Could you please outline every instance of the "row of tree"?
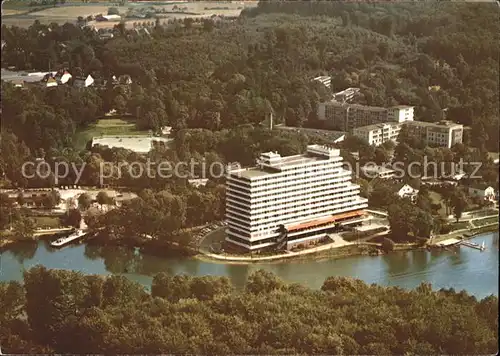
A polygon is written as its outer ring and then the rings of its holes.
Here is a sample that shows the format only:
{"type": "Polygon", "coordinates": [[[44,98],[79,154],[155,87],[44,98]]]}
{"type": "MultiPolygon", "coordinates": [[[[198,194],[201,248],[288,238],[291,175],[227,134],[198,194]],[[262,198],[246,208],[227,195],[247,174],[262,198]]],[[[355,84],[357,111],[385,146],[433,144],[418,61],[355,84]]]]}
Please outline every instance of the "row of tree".
{"type": "Polygon", "coordinates": [[[325,280],[320,291],[311,290],[296,284],[287,285],[270,273],[260,270],[250,275],[243,290],[235,290],[226,278],[177,276],[161,273],[154,278],[150,294],[146,293],[143,287],[121,276],[104,277],[60,270],[48,270],[43,267],[35,267],[24,273],[24,283],[12,282],[0,282],[0,341],[3,353],[96,353],[115,354],[119,353],[170,354],[351,354],[491,354],[497,350],[498,313],[498,297],[490,296],[479,301],[464,291],[458,293],[453,290],[432,291],[430,284],[423,283],[414,290],[405,290],[395,287],[368,286],[361,281],[343,277],[331,277],[325,280]]]}

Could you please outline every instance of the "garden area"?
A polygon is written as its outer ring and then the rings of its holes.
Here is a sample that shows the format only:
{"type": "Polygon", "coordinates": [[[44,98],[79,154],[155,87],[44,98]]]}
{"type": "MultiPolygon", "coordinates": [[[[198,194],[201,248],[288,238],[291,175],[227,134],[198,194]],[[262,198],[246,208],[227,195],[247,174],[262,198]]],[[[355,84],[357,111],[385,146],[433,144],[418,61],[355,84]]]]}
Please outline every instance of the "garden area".
{"type": "Polygon", "coordinates": [[[125,135],[142,135],[147,136],[151,132],[144,130],[138,130],[135,123],[129,119],[114,118],[110,119],[99,119],[96,124],[90,126],[85,129],[78,132],[75,136],[75,148],[84,149],[89,141],[96,137],[104,135],[114,135],[118,136],[125,135]]]}
{"type": "Polygon", "coordinates": [[[492,217],[476,220],[473,221],[472,224],[477,227],[485,226],[490,224],[497,223],[498,223],[499,219],[498,216],[493,216],[495,217],[492,217]]]}

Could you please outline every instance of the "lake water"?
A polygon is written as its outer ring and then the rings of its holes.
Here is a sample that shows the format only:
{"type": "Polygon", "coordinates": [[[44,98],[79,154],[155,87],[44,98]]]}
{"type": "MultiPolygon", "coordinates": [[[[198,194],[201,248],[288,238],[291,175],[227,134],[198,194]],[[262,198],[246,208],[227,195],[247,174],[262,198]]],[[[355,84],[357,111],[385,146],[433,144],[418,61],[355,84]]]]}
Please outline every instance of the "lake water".
{"type": "Polygon", "coordinates": [[[480,244],[484,241],[487,249],[483,252],[464,246],[455,249],[455,252],[445,251],[427,251],[423,250],[399,252],[378,256],[356,256],[338,259],[328,258],[316,260],[312,259],[297,261],[290,260],[273,263],[252,264],[248,265],[206,261],[194,258],[165,258],[142,254],[135,250],[115,247],[101,247],[82,244],[78,245],[68,246],[60,250],[52,250],[45,241],[15,247],[0,254],[0,281],[16,280],[21,281],[24,270],[39,264],[49,268],[74,270],[89,274],[120,274],[149,287],[153,277],[157,272],[166,271],[176,274],[186,274],[196,276],[208,275],[227,276],[237,288],[243,286],[248,276],[251,272],[261,268],[272,272],[287,282],[298,282],[313,288],[320,288],[324,280],[329,276],[349,276],[358,278],[368,283],[375,283],[388,286],[399,286],[405,288],[415,288],[423,281],[432,283],[434,289],[453,287],[457,291],[464,289],[477,297],[482,298],[491,294],[498,295],[499,233],[491,233],[476,237],[472,241],[480,244]]]}

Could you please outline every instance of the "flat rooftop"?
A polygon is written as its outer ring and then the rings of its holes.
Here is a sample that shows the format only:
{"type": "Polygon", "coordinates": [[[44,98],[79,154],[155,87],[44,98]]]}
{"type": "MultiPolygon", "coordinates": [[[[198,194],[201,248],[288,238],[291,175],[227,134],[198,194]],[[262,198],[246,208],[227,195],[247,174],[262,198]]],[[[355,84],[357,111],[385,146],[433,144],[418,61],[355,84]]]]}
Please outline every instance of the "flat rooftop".
{"type": "Polygon", "coordinates": [[[281,158],[281,163],[274,165],[275,169],[264,167],[263,168],[257,167],[250,168],[239,171],[233,172],[236,174],[244,178],[248,178],[268,175],[273,174],[279,172],[279,168],[280,169],[297,165],[305,164],[317,161],[324,161],[326,157],[317,157],[310,155],[304,155],[290,156],[281,158]]]}
{"type": "Polygon", "coordinates": [[[458,126],[464,126],[460,124],[459,124],[449,121],[432,122],[418,121],[405,121],[404,124],[409,124],[414,126],[431,127],[437,127],[446,128],[458,126]]]}
{"type": "Polygon", "coordinates": [[[361,169],[364,171],[382,173],[386,173],[395,172],[394,169],[383,166],[373,165],[366,165],[368,166],[363,166],[361,169]]]}
{"type": "Polygon", "coordinates": [[[352,130],[371,130],[380,129],[384,127],[385,126],[389,126],[394,127],[402,125],[400,124],[402,123],[394,122],[384,122],[386,123],[381,123],[369,125],[364,126],[355,128],[352,130]]]}

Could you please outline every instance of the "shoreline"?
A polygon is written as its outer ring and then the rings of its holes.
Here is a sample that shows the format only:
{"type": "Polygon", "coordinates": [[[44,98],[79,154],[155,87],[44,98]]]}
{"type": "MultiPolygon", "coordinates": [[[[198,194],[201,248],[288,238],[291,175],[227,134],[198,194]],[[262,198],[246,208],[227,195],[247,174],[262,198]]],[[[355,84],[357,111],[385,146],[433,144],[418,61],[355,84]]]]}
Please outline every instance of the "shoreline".
{"type": "MultiPolygon", "coordinates": [[[[285,261],[295,261],[328,258],[340,258],[356,256],[374,256],[387,254],[392,252],[425,249],[432,245],[426,244],[417,246],[416,243],[402,244],[395,244],[394,250],[390,252],[380,252],[376,255],[369,254],[381,244],[362,242],[358,243],[354,242],[348,242],[339,246],[333,246],[335,243],[314,247],[310,249],[297,252],[277,255],[271,255],[258,257],[236,256],[231,255],[229,256],[217,255],[199,250],[195,253],[192,249],[186,250],[181,254],[174,253],[179,251],[170,251],[179,257],[189,257],[204,261],[215,262],[223,264],[235,264],[240,265],[260,263],[277,263],[285,261]]],[[[144,242],[140,244],[122,241],[118,241],[101,243],[98,239],[92,239],[88,241],[80,242],[100,246],[107,246],[114,245],[141,249],[142,253],[157,255],[167,257],[171,257],[171,253],[154,253],[152,252],[160,246],[156,243],[149,244],[144,242]]],[[[456,237],[457,235],[462,236],[461,240],[468,240],[480,235],[488,233],[498,233],[499,223],[491,224],[467,230],[440,236],[439,238],[444,240],[456,237]]],[[[0,252],[4,252],[15,246],[28,243],[35,243],[40,240],[44,241],[49,240],[52,235],[47,234],[34,237],[28,240],[14,240],[10,239],[0,240],[0,252]]]]}
{"type": "MultiPolygon", "coordinates": [[[[272,256],[253,257],[237,256],[223,256],[210,253],[200,252],[194,258],[204,261],[217,262],[223,264],[235,264],[278,263],[287,260],[299,261],[300,259],[321,258],[327,257],[334,258],[339,258],[357,256],[371,256],[368,252],[373,245],[369,243],[350,243],[342,246],[326,248],[315,250],[320,247],[315,247],[311,249],[302,251],[302,253],[287,254],[283,254],[272,256]],[[358,251],[348,251],[353,249],[358,251]]],[[[465,232],[462,231],[458,233],[463,235],[462,240],[468,240],[490,232],[494,233],[499,231],[499,223],[495,223],[479,227],[474,229],[470,229],[465,232]]],[[[390,252],[381,252],[382,255],[394,252],[427,249],[428,244],[416,246],[414,242],[411,244],[396,244],[394,250],[390,252]]],[[[457,233],[451,233],[446,235],[441,235],[440,237],[452,238],[457,233]]]]}

